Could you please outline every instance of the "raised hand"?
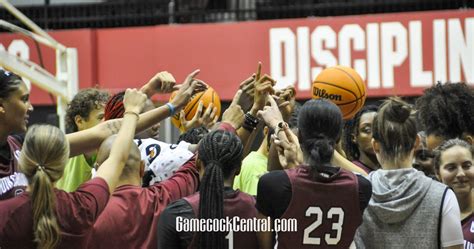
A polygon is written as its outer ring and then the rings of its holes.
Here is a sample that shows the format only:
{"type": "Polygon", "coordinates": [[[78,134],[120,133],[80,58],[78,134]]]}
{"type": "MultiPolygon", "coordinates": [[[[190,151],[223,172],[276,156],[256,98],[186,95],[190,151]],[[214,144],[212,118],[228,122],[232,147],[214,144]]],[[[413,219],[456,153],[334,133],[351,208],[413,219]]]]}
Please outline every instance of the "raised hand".
{"type": "Polygon", "coordinates": [[[208,107],[206,109],[204,113],[203,114],[203,109],[204,107],[202,101],[200,101],[196,111],[192,119],[188,121],[189,120],[186,120],[184,111],[180,111],[180,121],[184,130],[184,131],[188,130],[192,128],[196,128],[202,126],[203,126],[209,129],[214,126],[217,121],[219,117],[217,114],[217,107],[214,107],[213,103],[210,103],[208,107]]]}
{"type": "Polygon", "coordinates": [[[298,138],[289,128],[287,124],[283,124],[285,125],[281,128],[277,129],[275,134],[272,135],[273,141],[276,147],[278,153],[278,157],[281,165],[282,165],[283,169],[287,169],[295,167],[303,163],[303,155],[300,146],[298,138]],[[285,133],[283,135],[278,133],[285,133]]]}
{"type": "Polygon", "coordinates": [[[176,108],[175,111],[177,111],[184,107],[188,102],[193,95],[198,92],[203,91],[207,89],[207,85],[203,82],[199,80],[196,80],[195,77],[200,71],[201,70],[195,70],[187,76],[185,80],[179,87],[179,89],[175,97],[169,102],[176,108]]]}
{"type": "Polygon", "coordinates": [[[255,87],[256,79],[255,81],[256,76],[254,73],[253,75],[242,82],[240,84],[239,89],[242,90],[242,94],[239,99],[238,103],[242,108],[245,112],[250,110],[251,109],[254,102],[255,87]]]}
{"type": "Polygon", "coordinates": [[[267,97],[268,96],[274,94],[274,90],[273,87],[275,84],[277,82],[268,75],[265,75],[256,81],[255,87],[254,98],[254,103],[252,109],[257,110],[262,110],[265,105],[267,97]]]}
{"type": "Polygon", "coordinates": [[[277,125],[281,122],[283,122],[283,118],[278,106],[278,105],[271,95],[267,95],[266,101],[271,105],[264,106],[263,110],[258,111],[257,115],[262,119],[263,119],[266,124],[271,128],[275,129],[277,125]]]}
{"type": "Polygon", "coordinates": [[[172,74],[166,71],[163,71],[158,73],[151,79],[150,79],[148,83],[142,87],[141,91],[145,93],[150,97],[156,93],[171,93],[171,92],[179,89],[180,88],[176,85],[176,81],[172,74]]]}
{"type": "Polygon", "coordinates": [[[295,103],[296,91],[294,87],[295,86],[289,86],[287,87],[276,91],[274,95],[278,97],[276,101],[278,105],[282,114],[284,121],[288,121],[291,116],[294,109],[295,103]]]}
{"type": "Polygon", "coordinates": [[[136,90],[138,89],[127,89],[125,93],[123,102],[124,106],[125,112],[133,112],[137,114],[141,113],[141,112],[145,105],[147,98],[146,94],[142,93],[143,92],[136,90]]]}
{"type": "Polygon", "coordinates": [[[242,109],[238,104],[238,100],[239,100],[242,94],[242,90],[239,89],[235,95],[231,104],[223,114],[222,118],[222,122],[226,122],[230,124],[236,129],[240,128],[244,120],[244,113],[242,109]]]}

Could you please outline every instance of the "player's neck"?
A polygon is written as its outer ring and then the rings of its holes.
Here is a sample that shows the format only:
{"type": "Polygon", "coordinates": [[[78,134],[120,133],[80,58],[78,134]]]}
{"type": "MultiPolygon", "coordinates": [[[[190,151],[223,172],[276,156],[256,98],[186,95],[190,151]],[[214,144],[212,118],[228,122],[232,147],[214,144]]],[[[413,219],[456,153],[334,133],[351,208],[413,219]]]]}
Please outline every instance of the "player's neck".
{"type": "Polygon", "coordinates": [[[386,170],[405,169],[412,168],[412,162],[413,158],[409,156],[405,158],[401,158],[397,160],[392,161],[384,160],[385,161],[381,163],[382,169],[386,170]]]}
{"type": "Polygon", "coordinates": [[[233,188],[234,181],[234,177],[230,177],[230,179],[224,179],[224,187],[229,187],[233,188]]]}
{"type": "Polygon", "coordinates": [[[2,146],[6,144],[7,142],[7,140],[9,133],[7,130],[0,126],[0,146],[2,146]]]}
{"type": "Polygon", "coordinates": [[[471,193],[467,193],[457,194],[455,193],[460,209],[462,218],[464,218],[471,214],[473,210],[472,209],[472,197],[471,193]]]}
{"type": "Polygon", "coordinates": [[[359,161],[361,162],[368,167],[374,170],[380,168],[380,165],[379,165],[375,155],[369,155],[364,152],[361,152],[360,154],[359,161]]]}
{"type": "Polygon", "coordinates": [[[264,140],[257,151],[258,152],[261,154],[262,154],[267,157],[268,157],[269,152],[268,149],[266,141],[266,139],[264,139],[264,140]]]}

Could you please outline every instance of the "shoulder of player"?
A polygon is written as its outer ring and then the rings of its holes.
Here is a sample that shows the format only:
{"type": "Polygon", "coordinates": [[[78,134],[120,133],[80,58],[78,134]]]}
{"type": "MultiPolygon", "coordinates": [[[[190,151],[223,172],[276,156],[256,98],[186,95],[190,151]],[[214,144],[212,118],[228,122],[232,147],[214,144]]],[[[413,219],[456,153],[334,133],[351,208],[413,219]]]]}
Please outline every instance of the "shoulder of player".
{"type": "Polygon", "coordinates": [[[371,183],[367,178],[362,175],[358,174],[356,174],[356,176],[358,180],[359,189],[364,189],[366,193],[367,192],[372,192],[372,187],[371,183]]]}

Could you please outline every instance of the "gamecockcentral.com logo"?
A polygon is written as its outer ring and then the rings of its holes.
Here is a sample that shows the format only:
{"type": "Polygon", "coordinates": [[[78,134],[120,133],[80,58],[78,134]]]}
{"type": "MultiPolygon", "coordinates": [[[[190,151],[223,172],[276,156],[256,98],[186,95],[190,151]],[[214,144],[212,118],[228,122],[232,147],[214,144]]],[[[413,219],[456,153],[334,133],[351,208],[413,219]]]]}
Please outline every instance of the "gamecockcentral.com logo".
{"type": "Polygon", "coordinates": [[[297,219],[276,219],[272,221],[270,217],[263,219],[254,218],[248,219],[243,219],[237,216],[231,218],[229,217],[218,219],[203,219],[195,218],[189,219],[178,216],[176,220],[176,228],[177,232],[253,232],[297,232],[297,219]]]}

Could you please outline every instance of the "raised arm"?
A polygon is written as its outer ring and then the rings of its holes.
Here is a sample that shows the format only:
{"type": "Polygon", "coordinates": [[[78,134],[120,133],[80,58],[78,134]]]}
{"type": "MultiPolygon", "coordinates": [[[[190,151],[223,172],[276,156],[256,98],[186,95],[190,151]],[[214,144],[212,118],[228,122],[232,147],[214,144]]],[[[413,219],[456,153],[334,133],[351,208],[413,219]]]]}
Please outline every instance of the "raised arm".
{"type": "MultiPolygon", "coordinates": [[[[136,126],[136,133],[140,132],[150,127],[182,109],[186,104],[194,93],[204,90],[207,87],[200,82],[193,79],[199,73],[198,69],[187,76],[187,78],[181,86],[175,98],[169,103],[142,114],[140,115],[140,119],[136,126]]],[[[70,145],[70,155],[71,157],[97,149],[106,138],[118,132],[120,128],[123,119],[116,119],[112,120],[109,120],[98,125],[90,129],[68,134],[67,135],[70,145]]]]}
{"type": "Polygon", "coordinates": [[[128,159],[138,119],[139,119],[139,114],[143,108],[146,100],[146,95],[136,90],[127,89],[124,98],[124,105],[125,109],[124,116],[120,130],[112,146],[109,157],[102,163],[97,172],[96,176],[104,179],[107,183],[109,187],[109,191],[112,193],[115,188],[124,166],[128,159]]]}

